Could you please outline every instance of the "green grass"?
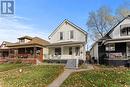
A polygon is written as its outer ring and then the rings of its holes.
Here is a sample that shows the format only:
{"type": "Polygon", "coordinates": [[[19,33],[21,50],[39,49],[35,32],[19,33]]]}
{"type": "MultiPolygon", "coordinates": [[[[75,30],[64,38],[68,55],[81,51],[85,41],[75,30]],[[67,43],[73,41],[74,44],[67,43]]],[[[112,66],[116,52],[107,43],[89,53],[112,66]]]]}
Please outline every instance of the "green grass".
{"type": "Polygon", "coordinates": [[[55,79],[57,78],[59,74],[63,72],[64,68],[63,66],[57,65],[41,65],[35,66],[37,65],[33,65],[31,66],[24,67],[20,68],[22,69],[22,72],[19,72],[19,69],[9,70],[11,71],[6,71],[2,73],[0,73],[0,79],[2,80],[0,80],[2,87],[45,87],[55,79]]]}
{"type": "Polygon", "coordinates": [[[77,72],[70,75],[70,77],[66,80],[64,82],[61,86],[62,87],[123,87],[127,86],[125,87],[130,87],[130,70],[124,69],[125,70],[117,69],[108,70],[102,69],[98,69],[100,70],[94,70],[81,72],[77,72]]]}
{"type": "Polygon", "coordinates": [[[26,64],[0,64],[0,72],[1,72],[9,70],[14,69],[25,66],[29,66],[26,64]]]}

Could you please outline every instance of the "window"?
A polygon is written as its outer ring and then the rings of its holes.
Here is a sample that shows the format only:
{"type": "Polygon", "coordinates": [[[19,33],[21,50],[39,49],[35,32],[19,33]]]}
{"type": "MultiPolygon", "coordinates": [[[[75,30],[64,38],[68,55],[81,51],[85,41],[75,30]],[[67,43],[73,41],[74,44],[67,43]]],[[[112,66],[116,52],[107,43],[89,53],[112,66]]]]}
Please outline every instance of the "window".
{"type": "Polygon", "coordinates": [[[122,36],[126,36],[130,35],[130,27],[126,27],[120,30],[120,35],[122,36]]]}
{"type": "Polygon", "coordinates": [[[60,40],[63,40],[63,32],[60,32],[60,40]]]}
{"type": "Polygon", "coordinates": [[[128,35],[130,35],[130,28],[128,28],[128,35]]]}
{"type": "Polygon", "coordinates": [[[74,30],[70,31],[70,39],[74,39],[74,31],[72,31],[74,30]]]}
{"type": "Polygon", "coordinates": [[[55,48],[55,55],[61,55],[61,48],[55,48]]]}
{"type": "Polygon", "coordinates": [[[25,41],[25,39],[22,39],[21,38],[20,43],[24,43],[25,41]]]}
{"type": "Polygon", "coordinates": [[[106,51],[115,51],[115,44],[107,44],[106,47],[106,51]]]}
{"type": "Polygon", "coordinates": [[[69,47],[69,55],[72,55],[72,47],[69,47]]]}

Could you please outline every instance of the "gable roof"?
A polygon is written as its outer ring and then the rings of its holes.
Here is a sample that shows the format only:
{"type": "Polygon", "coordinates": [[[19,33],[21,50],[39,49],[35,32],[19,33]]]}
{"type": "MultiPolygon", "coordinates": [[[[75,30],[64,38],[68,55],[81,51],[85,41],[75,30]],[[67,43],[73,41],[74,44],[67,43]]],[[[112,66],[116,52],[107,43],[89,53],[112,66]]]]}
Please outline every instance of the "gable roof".
{"type": "Polygon", "coordinates": [[[129,15],[123,19],[114,26],[105,36],[108,35],[110,35],[118,25],[124,21],[125,19],[130,18],[130,15],[129,15]]]}
{"type": "Polygon", "coordinates": [[[83,34],[87,35],[87,32],[78,26],[66,19],[54,30],[51,34],[50,34],[48,38],[52,37],[56,32],[60,26],[64,24],[65,23],[67,23],[74,27],[78,30],[82,32],[83,34]]]}
{"type": "Polygon", "coordinates": [[[0,47],[5,44],[7,46],[13,44],[11,42],[3,41],[1,45],[0,46],[0,47]]]}

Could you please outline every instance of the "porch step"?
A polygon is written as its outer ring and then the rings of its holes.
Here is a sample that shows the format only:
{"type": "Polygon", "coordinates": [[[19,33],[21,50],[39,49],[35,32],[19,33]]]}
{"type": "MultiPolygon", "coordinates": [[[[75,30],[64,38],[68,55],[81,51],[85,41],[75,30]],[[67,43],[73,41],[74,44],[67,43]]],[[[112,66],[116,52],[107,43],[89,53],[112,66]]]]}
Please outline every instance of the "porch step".
{"type": "Polygon", "coordinates": [[[67,63],[65,67],[68,68],[76,68],[76,59],[69,59],[68,58],[67,63]]]}

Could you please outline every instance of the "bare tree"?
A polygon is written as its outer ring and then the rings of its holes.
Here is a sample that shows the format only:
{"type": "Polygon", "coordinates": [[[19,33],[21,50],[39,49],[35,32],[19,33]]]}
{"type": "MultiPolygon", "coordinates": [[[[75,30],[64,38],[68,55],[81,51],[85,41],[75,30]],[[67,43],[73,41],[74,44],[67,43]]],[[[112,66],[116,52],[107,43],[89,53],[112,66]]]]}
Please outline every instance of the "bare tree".
{"type": "Polygon", "coordinates": [[[113,15],[112,17],[111,10],[107,7],[104,6],[99,9],[100,10],[90,12],[89,14],[89,18],[87,22],[88,29],[91,30],[90,36],[92,36],[90,37],[94,39],[92,40],[97,40],[103,37],[110,29],[114,24],[115,17],[113,15]]]}
{"type": "Polygon", "coordinates": [[[117,21],[119,21],[126,17],[126,16],[130,15],[130,8],[126,6],[120,6],[116,11],[117,17],[117,21]]]}
{"type": "Polygon", "coordinates": [[[103,37],[104,37],[105,34],[114,26],[120,21],[127,16],[130,15],[130,3],[127,2],[125,5],[121,6],[118,7],[115,12],[116,12],[115,14],[111,12],[111,11],[108,7],[102,6],[104,7],[99,8],[99,10],[90,12],[89,14],[89,18],[87,22],[88,29],[90,32],[89,34],[91,39],[95,41],[103,37]]]}

